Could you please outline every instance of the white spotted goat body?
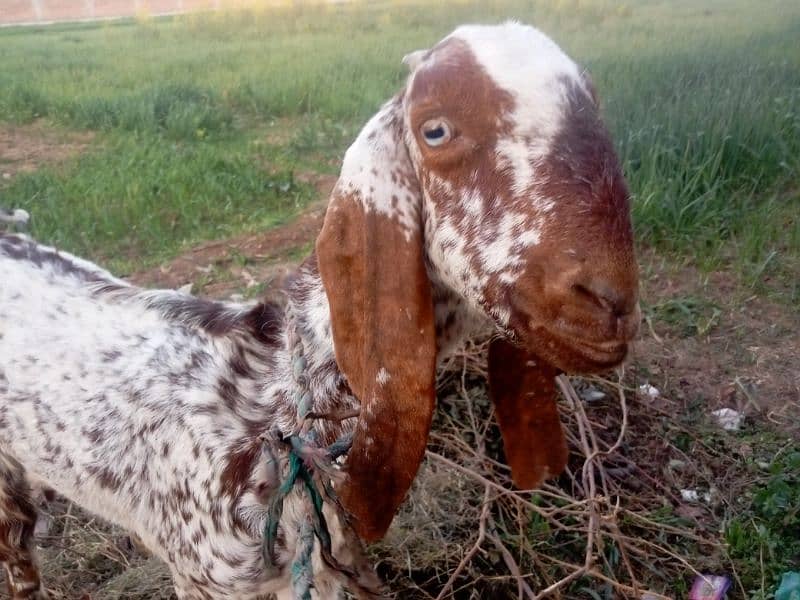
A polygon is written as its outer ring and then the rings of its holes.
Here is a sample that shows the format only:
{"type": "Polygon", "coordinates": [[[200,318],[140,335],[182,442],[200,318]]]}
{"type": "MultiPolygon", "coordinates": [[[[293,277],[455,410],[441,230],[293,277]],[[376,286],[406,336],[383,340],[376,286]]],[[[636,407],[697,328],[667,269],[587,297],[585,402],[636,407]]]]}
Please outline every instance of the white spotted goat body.
{"type": "MultiPolygon", "coordinates": [[[[0,556],[13,599],[46,597],[35,562],[32,535],[36,514],[29,486],[49,487],[90,511],[135,533],[171,569],[178,598],[256,598],[269,593],[291,598],[289,565],[297,551],[296,531],[309,516],[309,502],[300,492],[289,495],[277,530],[277,573],[264,567],[261,550],[266,507],[276,482],[263,453],[263,436],[291,433],[297,425],[297,379],[291,376],[294,347],[301,344],[314,413],[341,414],[360,410],[355,420],[315,420],[313,428],[321,445],[352,431],[353,443],[335,487],[358,535],[368,542],[384,535],[422,460],[435,401],[434,368],[468,334],[495,331],[489,358],[489,383],[515,484],[530,488],[563,469],[567,454],[553,397],[553,376],[559,371],[585,372],[608,368],[621,362],[638,324],[638,286],[626,186],[587,77],[549,38],[533,28],[509,22],[499,26],[462,26],[434,47],[407,56],[410,74],[405,88],[369,121],[346,155],[315,250],[285,285],[286,306],[221,304],[170,291],[148,291],[131,286],[90,263],[17,235],[0,234],[0,556]]],[[[314,553],[314,597],[338,598],[345,577],[314,553]]],[[[360,556],[339,516],[328,510],[336,561],[350,566],[360,556]]]]}

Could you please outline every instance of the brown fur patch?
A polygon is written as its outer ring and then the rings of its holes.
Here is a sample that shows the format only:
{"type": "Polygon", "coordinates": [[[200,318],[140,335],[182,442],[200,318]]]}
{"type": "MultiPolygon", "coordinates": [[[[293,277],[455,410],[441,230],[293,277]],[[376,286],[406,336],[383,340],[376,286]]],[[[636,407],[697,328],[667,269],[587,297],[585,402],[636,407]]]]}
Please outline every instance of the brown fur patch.
{"type": "Polygon", "coordinates": [[[506,459],[511,468],[513,481],[520,488],[531,489],[539,486],[544,480],[559,475],[567,463],[568,451],[556,405],[556,394],[554,378],[558,375],[558,370],[505,340],[497,339],[491,342],[489,350],[489,389],[503,438],[506,459]]]}
{"type": "MultiPolygon", "coordinates": [[[[410,124],[423,157],[421,175],[426,188],[435,187],[430,176],[434,175],[447,180],[455,189],[466,188],[478,190],[487,202],[509,200],[504,191],[509,189],[511,181],[510,173],[498,168],[494,149],[500,137],[509,134],[513,125],[508,118],[515,105],[515,101],[508,91],[501,89],[478,62],[465,42],[454,38],[441,44],[434,50],[438,58],[431,66],[422,68],[416,74],[409,92],[410,124]],[[433,149],[426,144],[419,130],[427,119],[445,117],[454,129],[451,142],[442,147],[433,149]]],[[[445,194],[431,193],[431,199],[442,214],[451,214],[457,222],[462,220],[465,208],[462,202],[454,202],[445,194]]],[[[503,211],[488,205],[483,207],[487,218],[500,217],[503,211]]],[[[475,236],[478,232],[463,230],[464,236],[475,236]]]]}
{"type": "Polygon", "coordinates": [[[421,232],[407,243],[401,229],[386,217],[373,212],[365,213],[353,198],[334,198],[331,204],[338,209],[330,212],[317,245],[321,273],[330,304],[337,362],[362,406],[348,465],[349,481],[341,493],[344,504],[355,519],[354,525],[362,539],[373,540],[382,537],[415,476],[425,450],[434,404],[435,347],[432,300],[422,255],[421,232]],[[377,378],[382,371],[388,374],[388,380],[382,383],[377,378]]]}
{"type": "MultiPolygon", "coordinates": [[[[342,501],[354,518],[355,529],[365,541],[382,538],[412,482],[424,454],[435,401],[435,364],[436,352],[433,303],[423,255],[420,191],[404,143],[399,98],[383,123],[386,147],[382,149],[393,160],[373,166],[388,184],[372,192],[373,198],[362,198],[359,192],[334,192],[316,248],[320,273],[330,306],[336,360],[352,391],[361,402],[361,410],[347,464],[348,481],[341,491],[342,501]],[[364,206],[370,199],[389,206],[392,197],[380,198],[373,195],[392,194],[396,187],[388,182],[392,176],[407,189],[407,211],[417,217],[416,229],[406,231],[391,217],[364,206]]],[[[347,190],[349,182],[340,180],[336,190],[347,190]]]]}
{"type": "Polygon", "coordinates": [[[3,564],[6,576],[6,584],[11,598],[15,600],[44,598],[34,552],[33,536],[37,516],[36,509],[32,501],[30,490],[20,466],[15,462],[0,454],[0,560],[3,564]]]}

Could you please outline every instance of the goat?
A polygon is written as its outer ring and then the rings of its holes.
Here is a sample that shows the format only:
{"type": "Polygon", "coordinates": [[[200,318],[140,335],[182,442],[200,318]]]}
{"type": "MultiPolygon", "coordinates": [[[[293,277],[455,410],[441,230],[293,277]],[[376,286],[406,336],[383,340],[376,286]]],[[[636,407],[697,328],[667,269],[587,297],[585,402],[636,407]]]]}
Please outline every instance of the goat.
{"type": "MultiPolygon", "coordinates": [[[[554,399],[554,377],[560,372],[602,371],[621,363],[639,323],[638,282],[626,186],[588,78],[548,37],[532,27],[509,23],[493,26],[461,26],[434,47],[405,57],[410,73],[404,89],[382,107],[347,150],[314,251],[284,285],[286,308],[265,302],[249,305],[214,302],[171,291],[147,291],[130,285],[91,263],[17,235],[0,236],[0,552],[12,598],[45,598],[33,554],[32,533],[36,515],[28,490],[31,484],[47,486],[90,511],[137,534],[145,545],[170,566],[178,598],[255,598],[272,592],[285,599],[292,595],[288,565],[299,550],[297,532],[309,515],[309,501],[298,492],[289,493],[279,523],[274,570],[265,568],[261,541],[275,478],[266,465],[263,439],[269,432],[292,433],[298,424],[298,379],[292,375],[294,347],[302,347],[305,383],[315,414],[357,414],[357,418],[313,421],[312,430],[321,448],[349,432],[353,441],[334,486],[348,519],[326,506],[337,563],[348,567],[361,559],[346,533],[349,522],[364,542],[382,538],[415,476],[423,455],[435,406],[435,366],[468,335],[493,331],[489,360],[489,384],[515,485],[529,489],[563,470],[567,451],[554,399]]],[[[343,585],[341,574],[314,550],[314,596],[337,598],[343,585]]]]}

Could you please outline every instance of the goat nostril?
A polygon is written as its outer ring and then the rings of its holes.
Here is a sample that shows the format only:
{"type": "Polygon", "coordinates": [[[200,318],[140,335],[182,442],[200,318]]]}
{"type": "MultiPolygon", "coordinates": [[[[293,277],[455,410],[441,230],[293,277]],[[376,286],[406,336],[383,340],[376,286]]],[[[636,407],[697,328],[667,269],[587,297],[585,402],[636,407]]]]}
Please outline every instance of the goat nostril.
{"type": "Polygon", "coordinates": [[[588,288],[581,284],[576,284],[572,286],[572,290],[575,294],[577,296],[585,301],[595,305],[599,308],[608,308],[602,300],[602,299],[595,294],[588,288]]]}
{"type": "Polygon", "coordinates": [[[610,286],[601,282],[594,282],[590,285],[578,284],[574,284],[572,287],[573,292],[579,297],[616,317],[623,317],[630,313],[629,303],[623,294],[619,293],[610,286]]]}

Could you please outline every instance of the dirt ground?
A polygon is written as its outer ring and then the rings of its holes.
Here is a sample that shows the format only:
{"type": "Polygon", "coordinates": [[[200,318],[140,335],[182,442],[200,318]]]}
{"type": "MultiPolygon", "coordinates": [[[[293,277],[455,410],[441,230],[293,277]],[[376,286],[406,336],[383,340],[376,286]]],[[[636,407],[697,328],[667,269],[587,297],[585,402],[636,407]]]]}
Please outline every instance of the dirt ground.
{"type": "Polygon", "coordinates": [[[646,251],[640,259],[643,274],[642,298],[646,316],[651,306],[651,317],[643,323],[630,361],[649,374],[651,384],[680,399],[703,402],[709,411],[727,407],[743,412],[751,419],[763,419],[781,430],[800,435],[800,343],[797,336],[800,326],[800,313],[788,306],[751,294],[732,273],[721,271],[702,273],[693,267],[666,262],[653,251],[646,251]],[[662,307],[679,307],[675,316],[663,311],[662,307]]]}
{"type": "Polygon", "coordinates": [[[11,181],[19,173],[26,173],[34,171],[42,164],[56,164],[80,153],[86,149],[94,137],[93,132],[69,133],[56,131],[39,121],[29,125],[16,126],[6,125],[0,128],[0,186],[11,181]]]}

